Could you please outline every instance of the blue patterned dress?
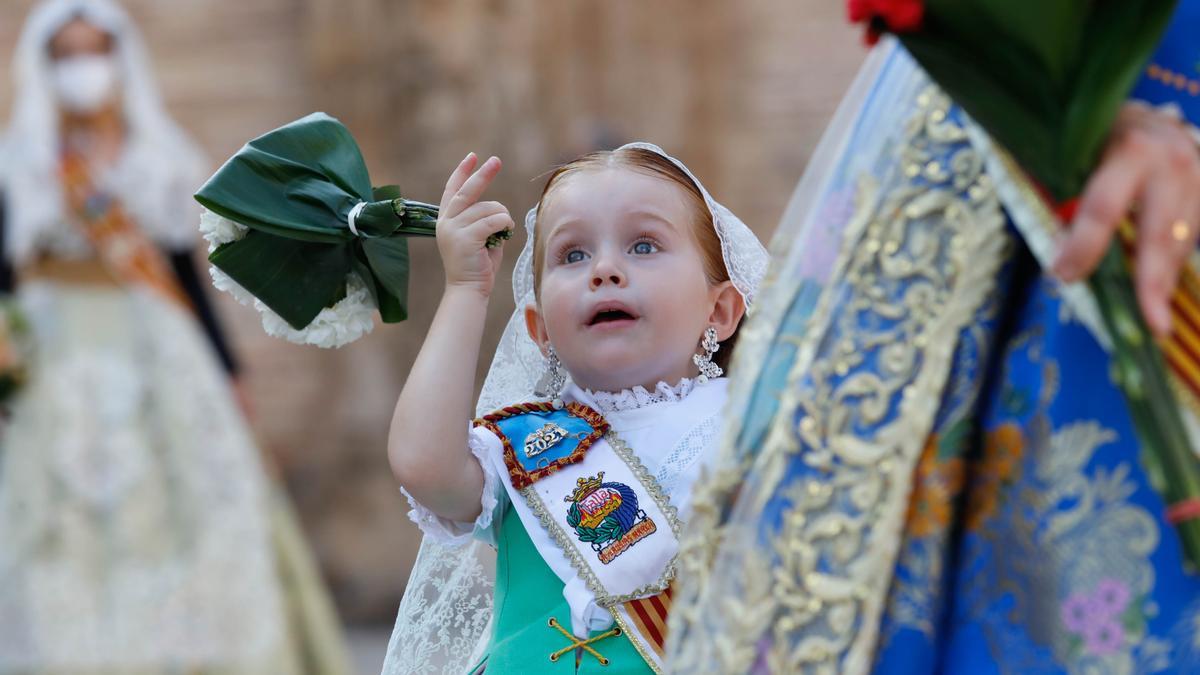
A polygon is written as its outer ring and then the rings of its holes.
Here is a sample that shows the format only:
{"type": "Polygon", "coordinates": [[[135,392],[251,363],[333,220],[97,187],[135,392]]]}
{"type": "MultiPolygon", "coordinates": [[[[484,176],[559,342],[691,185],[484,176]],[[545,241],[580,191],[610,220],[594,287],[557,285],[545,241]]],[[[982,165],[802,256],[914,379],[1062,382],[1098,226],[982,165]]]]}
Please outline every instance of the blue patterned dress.
{"type": "MultiPolygon", "coordinates": [[[[1140,449],[1123,396],[1110,378],[1104,333],[1086,289],[1063,286],[1040,270],[1053,251],[1055,222],[1034,191],[985,136],[921,74],[909,57],[897,48],[876,62],[853,120],[824,149],[829,174],[801,187],[785,221],[802,213],[800,229],[776,240],[775,263],[738,350],[730,406],[741,425],[727,445],[725,465],[696,496],[696,510],[685,546],[669,651],[675,671],[809,673],[1200,673],[1200,576],[1185,569],[1178,538],[1164,518],[1164,504],[1139,460],[1140,449]]],[[[1153,102],[1189,94],[1172,81],[1163,97],[1150,81],[1137,94],[1153,102]]],[[[1194,430],[1198,407],[1180,378],[1181,405],[1194,430]]],[[[1182,3],[1178,20],[1200,26],[1199,0],[1182,3]]],[[[1191,78],[1200,80],[1200,42],[1188,37],[1194,60],[1191,78]]],[[[1161,79],[1170,39],[1149,74],[1161,79]]]]}

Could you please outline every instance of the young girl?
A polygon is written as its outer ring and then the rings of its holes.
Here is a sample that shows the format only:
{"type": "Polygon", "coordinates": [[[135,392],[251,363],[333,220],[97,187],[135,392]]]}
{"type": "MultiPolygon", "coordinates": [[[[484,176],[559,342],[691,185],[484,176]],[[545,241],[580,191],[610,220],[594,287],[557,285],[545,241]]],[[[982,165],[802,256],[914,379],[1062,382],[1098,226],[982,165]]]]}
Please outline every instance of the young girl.
{"type": "Polygon", "coordinates": [[[513,275],[517,308],[480,399],[506,406],[467,425],[485,314],[502,252],[484,247],[488,236],[513,224],[503,205],[478,200],[501,168],[495,157],[481,164],[469,154],[451,175],[442,199],[437,238],[446,271],[446,290],[426,340],[398,402],[389,438],[389,460],[427,537],[444,542],[474,537],[497,548],[495,606],[485,666],[489,672],[659,673],[680,525],[688,510],[690,490],[717,435],[726,391],[722,360],[766,266],[766,252],[743,223],[714,201],[684,166],[653,145],[635,144],[582,157],[554,171],[525,223],[530,237],[513,275]],[[543,359],[528,358],[535,344],[543,359]]]}

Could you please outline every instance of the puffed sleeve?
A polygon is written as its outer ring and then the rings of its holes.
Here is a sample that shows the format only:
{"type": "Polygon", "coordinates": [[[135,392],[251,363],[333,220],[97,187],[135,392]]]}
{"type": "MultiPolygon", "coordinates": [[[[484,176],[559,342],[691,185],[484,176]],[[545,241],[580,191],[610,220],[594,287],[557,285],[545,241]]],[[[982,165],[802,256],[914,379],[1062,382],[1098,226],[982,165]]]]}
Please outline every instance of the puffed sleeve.
{"type": "Polygon", "coordinates": [[[480,515],[472,522],[461,522],[445,519],[418,502],[406,489],[400,488],[410,505],[409,517],[421,529],[425,536],[430,537],[441,543],[453,545],[464,543],[472,537],[494,546],[496,545],[495,527],[498,523],[500,514],[507,504],[508,498],[502,480],[491,458],[500,456],[503,451],[502,443],[495,434],[483,427],[474,427],[468,433],[468,448],[482,468],[484,479],[480,515]]]}

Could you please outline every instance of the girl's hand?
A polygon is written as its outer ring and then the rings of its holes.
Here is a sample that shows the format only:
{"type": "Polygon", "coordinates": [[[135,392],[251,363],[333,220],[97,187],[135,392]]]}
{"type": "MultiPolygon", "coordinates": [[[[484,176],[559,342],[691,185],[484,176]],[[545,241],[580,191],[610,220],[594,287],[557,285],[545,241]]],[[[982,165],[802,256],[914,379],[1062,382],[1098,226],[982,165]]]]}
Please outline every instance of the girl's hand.
{"type": "Polygon", "coordinates": [[[1128,103],[1120,113],[1103,160],[1087,184],[1075,219],[1062,243],[1052,271],[1064,281],[1073,282],[1087,277],[1098,265],[1121,221],[1134,211],[1138,228],[1135,283],[1139,304],[1150,328],[1161,338],[1171,333],[1170,300],[1182,269],[1200,237],[1200,150],[1178,119],[1139,103],[1128,103]]]}
{"type": "Polygon", "coordinates": [[[489,249],[485,246],[488,236],[513,227],[513,221],[507,209],[497,201],[477,201],[501,169],[501,161],[493,156],[475,171],[477,156],[471,152],[458,166],[448,180],[440,205],[440,214],[436,229],[437,244],[445,269],[447,289],[454,287],[473,290],[485,297],[490,296],[502,257],[502,245],[489,249]]]}

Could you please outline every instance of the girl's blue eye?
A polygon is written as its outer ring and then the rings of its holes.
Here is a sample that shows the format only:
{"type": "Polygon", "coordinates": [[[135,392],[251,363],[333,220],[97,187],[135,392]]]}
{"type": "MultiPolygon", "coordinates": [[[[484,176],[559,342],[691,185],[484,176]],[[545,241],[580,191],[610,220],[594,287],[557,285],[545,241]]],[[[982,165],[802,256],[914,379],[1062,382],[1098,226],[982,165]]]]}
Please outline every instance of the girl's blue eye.
{"type": "Polygon", "coordinates": [[[640,241],[635,243],[632,249],[632,253],[639,255],[647,255],[658,251],[657,247],[652,242],[646,241],[640,241]]]}
{"type": "Polygon", "coordinates": [[[586,256],[581,250],[571,250],[564,257],[564,263],[571,264],[583,261],[586,256]]]}

